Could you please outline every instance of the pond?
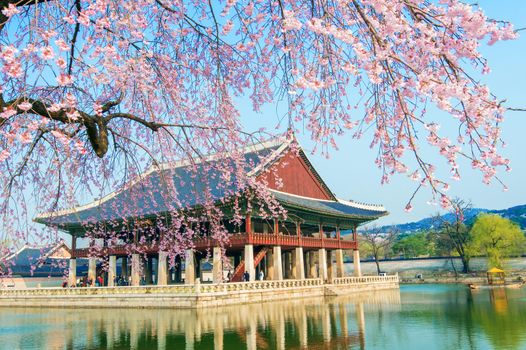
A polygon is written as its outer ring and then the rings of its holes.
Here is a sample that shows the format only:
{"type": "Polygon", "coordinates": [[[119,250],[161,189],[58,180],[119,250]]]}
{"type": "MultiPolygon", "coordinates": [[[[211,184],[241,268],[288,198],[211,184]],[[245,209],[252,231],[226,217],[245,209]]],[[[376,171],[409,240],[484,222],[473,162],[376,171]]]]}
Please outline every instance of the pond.
{"type": "Polygon", "coordinates": [[[471,291],[464,285],[407,285],[395,290],[361,294],[330,299],[307,299],[284,302],[255,304],[202,310],[136,309],[76,309],[0,308],[0,349],[251,349],[473,349],[526,349],[526,290],[500,289],[471,291]]]}

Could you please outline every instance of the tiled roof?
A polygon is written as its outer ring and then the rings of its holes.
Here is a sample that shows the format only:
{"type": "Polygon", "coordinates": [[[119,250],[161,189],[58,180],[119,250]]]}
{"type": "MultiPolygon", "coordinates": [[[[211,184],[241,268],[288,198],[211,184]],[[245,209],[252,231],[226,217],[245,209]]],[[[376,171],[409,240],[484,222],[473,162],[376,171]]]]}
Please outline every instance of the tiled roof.
{"type": "MultiPolygon", "coordinates": [[[[152,168],[123,188],[87,205],[65,210],[38,215],[35,221],[49,225],[79,225],[132,217],[143,217],[185,208],[191,208],[204,203],[207,199],[214,202],[228,197],[240,189],[235,187],[235,181],[224,181],[221,177],[221,173],[216,169],[218,162],[225,163],[229,160],[215,158],[211,156],[199,162],[181,162],[161,165],[157,168],[152,168]]],[[[282,152],[286,143],[283,139],[276,139],[265,143],[247,146],[244,153],[246,163],[250,168],[244,171],[255,176],[265,169],[262,160],[271,164],[274,152],[282,152]]]]}
{"type": "Polygon", "coordinates": [[[387,212],[383,206],[371,205],[364,204],[341,200],[334,201],[326,200],[304,197],[273,190],[272,191],[275,197],[282,205],[324,214],[329,215],[352,218],[375,218],[387,215],[387,212]]]}
{"type": "MultiPolygon", "coordinates": [[[[236,181],[224,181],[221,177],[221,173],[214,167],[228,161],[211,156],[206,159],[192,164],[188,162],[181,162],[169,164],[163,164],[157,168],[151,168],[139,178],[131,182],[123,188],[87,205],[57,212],[41,214],[35,221],[49,225],[53,225],[61,227],[76,226],[125,218],[149,216],[197,206],[208,200],[215,202],[229,197],[241,189],[233,185],[236,181]]],[[[370,219],[385,215],[387,213],[383,207],[366,205],[339,200],[322,200],[298,196],[277,191],[272,191],[277,199],[284,204],[328,215],[370,219]]],[[[244,170],[250,176],[256,176],[273,164],[289,147],[291,140],[275,139],[268,142],[256,145],[247,146],[244,151],[245,158],[248,168],[244,170]]]]}

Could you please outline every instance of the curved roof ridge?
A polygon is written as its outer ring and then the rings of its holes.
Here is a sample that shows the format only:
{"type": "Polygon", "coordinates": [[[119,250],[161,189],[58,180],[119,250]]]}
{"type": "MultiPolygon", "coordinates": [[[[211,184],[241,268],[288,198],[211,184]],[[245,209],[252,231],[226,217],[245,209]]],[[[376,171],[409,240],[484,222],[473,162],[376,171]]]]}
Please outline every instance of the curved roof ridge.
{"type": "Polygon", "coordinates": [[[386,210],[384,206],[380,204],[372,204],[360,202],[357,202],[353,200],[346,200],[338,198],[337,197],[337,201],[343,204],[353,206],[357,208],[369,210],[380,210],[384,211],[386,210]]]}

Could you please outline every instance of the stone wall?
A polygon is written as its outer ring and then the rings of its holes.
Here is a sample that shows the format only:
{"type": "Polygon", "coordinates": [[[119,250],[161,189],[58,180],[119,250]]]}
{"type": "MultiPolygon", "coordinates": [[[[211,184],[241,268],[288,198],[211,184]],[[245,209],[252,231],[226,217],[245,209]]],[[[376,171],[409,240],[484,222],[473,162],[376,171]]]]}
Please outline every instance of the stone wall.
{"type": "MultiPolygon", "coordinates": [[[[401,275],[408,276],[419,274],[427,275],[449,273],[455,272],[452,266],[451,258],[430,258],[428,259],[392,260],[380,261],[379,265],[381,270],[391,274],[397,273],[401,275]]],[[[507,272],[526,271],[526,258],[514,258],[506,260],[504,268],[507,272]]],[[[487,258],[472,258],[470,262],[470,268],[476,272],[484,272],[488,269],[487,258]]],[[[363,274],[372,275],[377,275],[376,265],[374,261],[368,261],[366,262],[361,262],[361,269],[363,274]]],[[[353,263],[345,263],[345,272],[348,276],[353,274],[353,263]]],[[[459,273],[462,269],[462,265],[459,258],[453,258],[453,264],[459,273]]]]}

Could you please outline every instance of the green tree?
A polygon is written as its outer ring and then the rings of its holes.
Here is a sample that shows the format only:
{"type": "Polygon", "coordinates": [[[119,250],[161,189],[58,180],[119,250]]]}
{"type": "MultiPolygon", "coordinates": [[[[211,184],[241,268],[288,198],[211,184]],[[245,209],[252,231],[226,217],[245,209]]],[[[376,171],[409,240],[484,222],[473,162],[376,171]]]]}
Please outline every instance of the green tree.
{"type": "Polygon", "coordinates": [[[523,232],[520,229],[518,225],[509,220],[498,215],[490,214],[482,214],[476,220],[471,230],[472,240],[470,248],[472,254],[479,253],[487,256],[489,261],[489,265],[502,268],[503,260],[508,257],[522,254],[526,245],[526,239],[523,232]]]}
{"type": "Polygon", "coordinates": [[[457,254],[461,260],[463,267],[463,273],[468,273],[470,269],[469,264],[471,256],[469,247],[471,240],[471,233],[468,226],[464,224],[465,215],[472,207],[471,203],[457,198],[452,200],[450,213],[451,218],[446,219],[446,217],[438,214],[434,217],[436,231],[433,231],[432,238],[436,245],[437,250],[444,255],[452,256],[457,254]]]}
{"type": "Polygon", "coordinates": [[[426,232],[417,232],[419,233],[408,234],[400,237],[393,245],[393,251],[398,254],[402,254],[406,257],[416,257],[424,255],[431,255],[432,249],[431,245],[428,239],[428,236],[426,232]]]}

